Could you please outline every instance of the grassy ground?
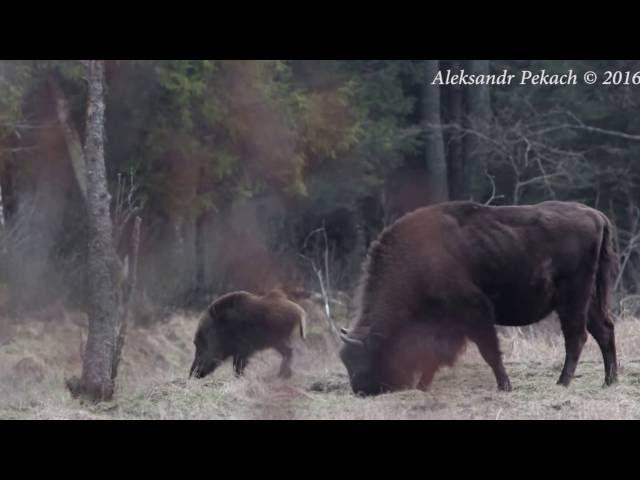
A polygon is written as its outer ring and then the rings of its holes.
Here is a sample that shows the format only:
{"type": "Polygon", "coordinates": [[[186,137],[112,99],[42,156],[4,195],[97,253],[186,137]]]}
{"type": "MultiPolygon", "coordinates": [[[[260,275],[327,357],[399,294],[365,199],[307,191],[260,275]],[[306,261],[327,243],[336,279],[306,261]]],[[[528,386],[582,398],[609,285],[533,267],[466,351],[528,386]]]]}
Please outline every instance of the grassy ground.
{"type": "Polygon", "coordinates": [[[636,419],[640,418],[640,320],[628,319],[616,324],[621,380],[614,387],[603,389],[603,368],[600,354],[593,339],[589,338],[572,384],[568,389],[555,385],[565,355],[562,338],[553,318],[533,328],[501,330],[501,340],[507,369],[514,388],[510,393],[497,393],[493,375],[472,344],[454,368],[441,369],[428,392],[408,391],[364,399],[352,396],[345,372],[336,354],[332,338],[322,333],[324,325],[318,321],[313,324],[307,344],[298,346],[294,364],[295,376],[286,382],[276,378],[279,360],[275,353],[265,352],[255,357],[249,365],[245,379],[236,379],[231,374],[231,365],[225,365],[211,378],[203,380],[186,380],[193,352],[192,339],[196,323],[195,317],[175,315],[168,321],[148,329],[132,329],[127,339],[115,401],[98,405],[83,405],[71,399],[64,386],[64,378],[80,372],[80,348],[84,326],[68,320],[54,322],[42,320],[4,326],[0,331],[0,418],[5,419],[636,419]]]}

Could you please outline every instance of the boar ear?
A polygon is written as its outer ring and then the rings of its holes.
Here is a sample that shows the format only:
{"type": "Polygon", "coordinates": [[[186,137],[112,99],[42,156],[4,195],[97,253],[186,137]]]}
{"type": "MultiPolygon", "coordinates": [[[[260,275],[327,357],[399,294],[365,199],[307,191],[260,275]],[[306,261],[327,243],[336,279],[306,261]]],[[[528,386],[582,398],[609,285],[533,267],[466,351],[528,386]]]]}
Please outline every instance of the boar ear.
{"type": "Polygon", "coordinates": [[[340,329],[340,333],[344,335],[348,335],[348,330],[346,328],[342,327],[340,329]]]}

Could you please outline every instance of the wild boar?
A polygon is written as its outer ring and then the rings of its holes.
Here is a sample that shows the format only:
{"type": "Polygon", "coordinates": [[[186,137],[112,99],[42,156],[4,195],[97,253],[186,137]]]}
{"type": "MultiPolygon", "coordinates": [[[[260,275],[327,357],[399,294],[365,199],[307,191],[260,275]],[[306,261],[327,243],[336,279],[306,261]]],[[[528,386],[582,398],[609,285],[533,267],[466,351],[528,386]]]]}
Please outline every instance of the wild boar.
{"type": "Polygon", "coordinates": [[[189,377],[202,378],[212,373],[223,362],[231,356],[236,377],[242,375],[251,356],[257,352],[272,348],[282,356],[279,377],[288,379],[292,374],[291,366],[293,353],[292,345],[293,333],[297,329],[303,341],[306,337],[306,313],[300,306],[293,302],[280,290],[273,290],[262,296],[243,291],[237,291],[226,294],[215,300],[202,315],[195,335],[194,342],[196,350],[189,377]]]}

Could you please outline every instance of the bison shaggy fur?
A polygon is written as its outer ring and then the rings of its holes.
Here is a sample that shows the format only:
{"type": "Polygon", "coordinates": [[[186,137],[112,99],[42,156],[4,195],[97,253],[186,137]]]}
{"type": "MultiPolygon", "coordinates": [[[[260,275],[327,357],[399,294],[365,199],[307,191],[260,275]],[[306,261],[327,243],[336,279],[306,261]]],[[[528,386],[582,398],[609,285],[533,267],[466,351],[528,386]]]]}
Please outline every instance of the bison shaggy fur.
{"type": "Polygon", "coordinates": [[[611,224],[603,213],[578,203],[551,201],[529,206],[492,207],[470,202],[449,202],[419,209],[406,215],[384,230],[370,248],[359,293],[359,311],[350,329],[341,330],[343,345],[340,355],[349,375],[352,388],[358,394],[373,394],[407,388],[427,388],[439,366],[452,365],[468,339],[474,342],[495,376],[499,390],[511,391],[511,383],[504,367],[495,325],[522,326],[538,322],[554,311],[558,314],[565,340],[565,361],[558,383],[567,387],[572,379],[588,332],[595,339],[602,353],[606,386],[616,381],[617,367],[614,326],[608,311],[608,296],[611,279],[617,264],[611,241],[611,224]]]}

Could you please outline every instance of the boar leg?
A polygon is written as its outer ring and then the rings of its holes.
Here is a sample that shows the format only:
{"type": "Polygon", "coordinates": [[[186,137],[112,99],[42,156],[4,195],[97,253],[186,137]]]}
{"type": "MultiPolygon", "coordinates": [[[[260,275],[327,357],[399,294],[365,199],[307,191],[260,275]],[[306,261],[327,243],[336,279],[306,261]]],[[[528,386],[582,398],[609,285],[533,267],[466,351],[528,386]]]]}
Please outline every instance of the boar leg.
{"type": "Polygon", "coordinates": [[[292,376],[291,364],[292,360],[293,350],[289,345],[285,344],[280,344],[275,346],[275,348],[280,354],[283,357],[281,365],[278,376],[282,378],[288,378],[292,376]]]}
{"type": "Polygon", "coordinates": [[[244,370],[248,362],[248,360],[245,356],[241,355],[234,355],[233,360],[233,366],[234,372],[236,376],[241,376],[244,374],[244,370]]]}

